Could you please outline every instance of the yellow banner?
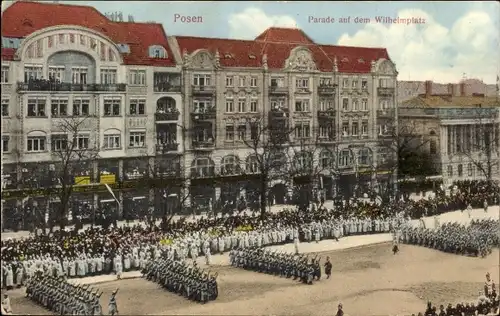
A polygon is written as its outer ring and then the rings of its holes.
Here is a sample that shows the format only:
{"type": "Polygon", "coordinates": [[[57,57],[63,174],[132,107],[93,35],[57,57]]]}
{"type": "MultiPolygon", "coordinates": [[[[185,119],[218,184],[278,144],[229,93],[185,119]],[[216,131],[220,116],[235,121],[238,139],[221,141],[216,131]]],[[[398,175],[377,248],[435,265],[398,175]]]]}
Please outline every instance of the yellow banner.
{"type": "Polygon", "coordinates": [[[248,225],[246,226],[240,226],[236,228],[236,231],[242,231],[246,232],[254,230],[253,229],[252,225],[248,225]]]}
{"type": "Polygon", "coordinates": [[[116,181],[116,175],[114,174],[105,174],[100,176],[100,183],[103,184],[114,184],[116,181]]]}
{"type": "Polygon", "coordinates": [[[90,176],[76,176],[75,179],[75,185],[87,185],[91,184],[91,180],[90,176]]]}
{"type": "Polygon", "coordinates": [[[170,239],[162,239],[161,241],[160,239],[160,244],[163,245],[169,245],[173,243],[174,242],[170,239]]]}

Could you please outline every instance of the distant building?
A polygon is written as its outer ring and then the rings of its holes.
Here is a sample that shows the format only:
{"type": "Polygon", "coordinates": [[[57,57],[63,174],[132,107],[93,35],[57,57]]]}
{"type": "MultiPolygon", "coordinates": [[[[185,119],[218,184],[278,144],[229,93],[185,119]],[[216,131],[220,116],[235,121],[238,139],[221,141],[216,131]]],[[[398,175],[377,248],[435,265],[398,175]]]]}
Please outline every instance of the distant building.
{"type": "MultiPolygon", "coordinates": [[[[446,84],[427,81],[431,83],[431,94],[452,94],[455,96],[465,95],[463,96],[470,96],[476,93],[492,97],[497,95],[497,89],[495,84],[487,84],[480,80],[476,79],[465,79],[457,83],[452,83],[446,84]]],[[[398,91],[397,96],[398,104],[404,101],[417,97],[417,96],[426,92],[426,81],[408,81],[398,80],[397,85],[398,91]]]]}
{"type": "Polygon", "coordinates": [[[499,113],[500,105],[498,97],[490,97],[479,94],[460,96],[449,94],[432,94],[433,87],[428,81],[426,93],[420,95],[409,100],[404,101],[399,108],[398,121],[401,127],[412,133],[419,150],[426,152],[430,155],[437,169],[441,171],[445,184],[456,180],[475,179],[485,179],[488,175],[492,178],[498,177],[499,171],[499,113]],[[492,173],[488,171],[490,165],[492,173]]]}

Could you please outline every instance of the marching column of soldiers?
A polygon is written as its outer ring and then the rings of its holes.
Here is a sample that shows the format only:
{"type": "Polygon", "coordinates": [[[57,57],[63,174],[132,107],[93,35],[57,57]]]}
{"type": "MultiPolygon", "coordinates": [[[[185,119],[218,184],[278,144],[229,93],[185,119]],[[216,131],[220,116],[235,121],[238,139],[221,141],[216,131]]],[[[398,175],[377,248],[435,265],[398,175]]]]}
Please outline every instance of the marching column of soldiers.
{"type": "Polygon", "coordinates": [[[89,288],[89,285],[76,285],[69,283],[63,278],[58,278],[37,273],[29,282],[26,289],[26,294],[28,298],[51,311],[61,315],[102,315],[102,308],[100,302],[100,296],[103,294],[89,288]]]}
{"type": "Polygon", "coordinates": [[[441,251],[469,256],[484,257],[492,253],[492,249],[499,246],[499,239],[498,230],[499,220],[482,220],[472,221],[470,225],[466,226],[455,223],[447,223],[434,230],[432,229],[405,227],[402,228],[400,238],[403,243],[418,245],[436,249],[441,251]]]}
{"type": "Polygon", "coordinates": [[[320,280],[321,274],[320,258],[317,257],[309,259],[307,255],[298,255],[291,253],[283,253],[275,251],[270,251],[263,248],[242,248],[231,250],[229,255],[232,266],[262,273],[299,280],[306,284],[313,284],[313,280],[320,280]]]}
{"type": "Polygon", "coordinates": [[[184,261],[177,261],[170,258],[160,258],[149,262],[142,272],[143,276],[148,280],[155,282],[170,292],[176,293],[186,298],[197,302],[204,303],[215,300],[218,296],[217,273],[213,274],[206,272],[195,265],[189,265],[184,261]]]}

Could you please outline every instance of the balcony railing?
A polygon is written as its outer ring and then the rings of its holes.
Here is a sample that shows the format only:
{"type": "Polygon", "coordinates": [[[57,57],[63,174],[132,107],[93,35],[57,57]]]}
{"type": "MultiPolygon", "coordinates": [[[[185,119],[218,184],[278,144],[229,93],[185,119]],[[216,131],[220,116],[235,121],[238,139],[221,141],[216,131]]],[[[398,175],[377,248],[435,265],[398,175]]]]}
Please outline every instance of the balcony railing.
{"type": "Polygon", "coordinates": [[[289,109],[287,108],[282,108],[278,109],[274,109],[269,111],[269,119],[287,119],[289,116],[289,109]]]}
{"type": "Polygon", "coordinates": [[[156,145],[156,152],[159,153],[163,153],[177,151],[179,146],[179,144],[177,143],[160,143],[156,145]]]}
{"type": "Polygon", "coordinates": [[[18,82],[17,87],[18,91],[71,91],[86,92],[84,91],[93,92],[122,92],[126,91],[127,84],[83,84],[65,83],[47,80],[35,80],[27,83],[22,82],[18,82]]]}
{"type": "Polygon", "coordinates": [[[216,117],[216,110],[215,108],[211,108],[209,109],[208,109],[200,111],[200,110],[192,112],[191,115],[193,120],[199,121],[208,120],[214,120],[216,117]]]}
{"type": "Polygon", "coordinates": [[[318,118],[321,119],[326,119],[330,120],[335,118],[336,116],[336,111],[332,109],[327,109],[329,110],[318,110],[318,118]]]}
{"type": "Polygon", "coordinates": [[[215,141],[211,140],[207,140],[205,141],[193,141],[192,144],[193,149],[198,150],[213,150],[215,147],[215,141]]]}
{"type": "Polygon", "coordinates": [[[383,87],[379,87],[378,90],[378,95],[381,96],[393,96],[395,92],[395,89],[393,88],[383,87]]]}
{"type": "Polygon", "coordinates": [[[269,88],[269,94],[276,95],[285,95],[289,93],[288,87],[280,87],[271,85],[269,88]]]}
{"type": "Polygon", "coordinates": [[[333,133],[331,135],[323,137],[318,137],[318,143],[331,143],[336,141],[335,136],[333,133]]]}
{"type": "Polygon", "coordinates": [[[393,118],[395,114],[395,109],[380,109],[378,110],[377,111],[377,117],[382,117],[393,118]]]}
{"type": "Polygon", "coordinates": [[[170,82],[167,82],[163,83],[158,83],[154,85],[154,92],[181,92],[181,86],[177,84],[175,85],[168,83],[170,82]]]}
{"type": "Polygon", "coordinates": [[[318,94],[323,95],[330,95],[335,94],[336,89],[336,85],[332,84],[328,85],[320,85],[318,88],[318,94]]]}
{"type": "Polygon", "coordinates": [[[211,85],[193,85],[192,88],[192,92],[196,94],[214,94],[216,90],[216,87],[211,85]]]}
{"type": "Polygon", "coordinates": [[[156,112],[155,115],[155,121],[176,121],[179,119],[179,115],[180,115],[179,111],[174,111],[176,112],[156,112]]]}

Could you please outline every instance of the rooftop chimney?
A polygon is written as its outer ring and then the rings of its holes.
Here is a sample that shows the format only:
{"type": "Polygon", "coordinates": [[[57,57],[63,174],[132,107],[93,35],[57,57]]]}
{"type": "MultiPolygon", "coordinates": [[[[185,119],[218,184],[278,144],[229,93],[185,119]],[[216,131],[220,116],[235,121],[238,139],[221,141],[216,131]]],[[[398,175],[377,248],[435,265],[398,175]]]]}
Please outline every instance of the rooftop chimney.
{"type": "Polygon", "coordinates": [[[448,94],[452,95],[450,96],[455,96],[455,85],[451,83],[449,84],[448,85],[448,94]]]}
{"type": "Polygon", "coordinates": [[[432,88],[433,82],[431,81],[426,81],[425,84],[425,95],[426,97],[430,97],[432,94],[432,88]]]}
{"type": "Polygon", "coordinates": [[[464,97],[465,95],[466,97],[466,86],[465,82],[461,82],[460,85],[460,96],[464,97]]]}

